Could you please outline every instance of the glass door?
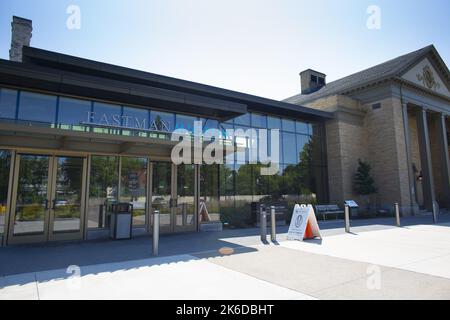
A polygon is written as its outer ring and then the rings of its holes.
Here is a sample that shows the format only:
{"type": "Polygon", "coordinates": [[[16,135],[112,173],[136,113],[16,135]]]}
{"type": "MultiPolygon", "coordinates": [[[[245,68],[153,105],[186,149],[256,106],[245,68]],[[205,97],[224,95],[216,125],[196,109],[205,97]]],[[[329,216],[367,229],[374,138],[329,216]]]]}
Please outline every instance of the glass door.
{"type": "Polygon", "coordinates": [[[47,227],[49,219],[50,201],[51,160],[51,156],[41,155],[31,155],[19,154],[16,158],[14,180],[15,189],[13,193],[12,212],[12,219],[10,219],[10,229],[9,244],[39,242],[47,241],[47,227]]]}
{"type": "Polygon", "coordinates": [[[160,231],[166,233],[182,232],[197,231],[196,203],[195,178],[197,172],[194,165],[175,165],[169,162],[152,162],[152,210],[160,210],[160,231]]]}
{"type": "Polygon", "coordinates": [[[195,180],[196,171],[195,169],[195,165],[183,165],[174,166],[176,173],[175,172],[176,181],[174,184],[174,188],[173,193],[176,200],[174,208],[175,228],[174,232],[180,232],[197,231],[197,226],[196,203],[195,180]]]}
{"type": "Polygon", "coordinates": [[[86,162],[85,158],[27,154],[18,154],[16,158],[14,178],[14,185],[12,207],[12,219],[10,219],[10,234],[8,244],[32,243],[49,241],[81,239],[84,214],[84,178],[86,174],[86,162]]]}
{"type": "Polygon", "coordinates": [[[53,158],[53,166],[51,200],[49,232],[49,240],[74,240],[82,238],[82,229],[84,214],[84,208],[85,190],[83,182],[83,177],[85,177],[86,159],[79,157],[71,157],[57,156],[53,158]]]}
{"type": "Polygon", "coordinates": [[[161,233],[165,233],[172,232],[173,228],[172,209],[173,204],[172,195],[172,164],[168,162],[152,162],[152,184],[151,203],[152,213],[157,209],[160,213],[160,229],[161,233]]]}

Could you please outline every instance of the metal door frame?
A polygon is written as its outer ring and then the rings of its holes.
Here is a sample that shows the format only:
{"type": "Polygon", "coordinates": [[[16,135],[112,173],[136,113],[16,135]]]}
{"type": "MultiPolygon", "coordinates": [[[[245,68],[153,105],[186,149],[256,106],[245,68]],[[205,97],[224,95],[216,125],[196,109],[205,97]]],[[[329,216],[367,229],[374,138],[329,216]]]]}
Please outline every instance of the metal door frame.
{"type": "Polygon", "coordinates": [[[7,210],[7,217],[5,223],[7,227],[7,232],[5,232],[6,239],[4,239],[4,244],[12,245],[19,244],[44,243],[53,241],[74,240],[83,240],[87,197],[86,199],[86,184],[88,168],[87,163],[87,157],[84,155],[67,155],[63,152],[59,153],[47,153],[28,151],[15,150],[12,156],[10,172],[12,171],[12,177],[10,176],[10,181],[8,195],[9,204],[7,210]],[[14,235],[15,214],[16,212],[18,187],[21,155],[31,155],[48,157],[47,190],[47,194],[48,208],[45,213],[44,220],[44,229],[42,234],[36,235],[14,235]],[[57,167],[56,160],[60,157],[64,157],[83,158],[83,163],[81,187],[80,222],[80,230],[75,232],[69,232],[53,233],[53,225],[54,213],[52,209],[52,202],[56,188],[56,173],[57,167]]]}
{"type": "Polygon", "coordinates": [[[87,157],[82,157],[58,155],[53,155],[52,159],[53,163],[52,168],[53,171],[51,189],[51,196],[52,200],[50,208],[50,213],[48,229],[48,241],[80,240],[83,239],[84,233],[83,227],[85,218],[86,186],[85,182],[87,173],[87,157]],[[81,183],[80,215],[80,227],[78,231],[69,231],[53,232],[54,224],[55,213],[53,207],[54,198],[56,197],[57,172],[58,166],[57,159],[62,157],[73,158],[78,158],[83,160],[82,176],[81,183]]]}

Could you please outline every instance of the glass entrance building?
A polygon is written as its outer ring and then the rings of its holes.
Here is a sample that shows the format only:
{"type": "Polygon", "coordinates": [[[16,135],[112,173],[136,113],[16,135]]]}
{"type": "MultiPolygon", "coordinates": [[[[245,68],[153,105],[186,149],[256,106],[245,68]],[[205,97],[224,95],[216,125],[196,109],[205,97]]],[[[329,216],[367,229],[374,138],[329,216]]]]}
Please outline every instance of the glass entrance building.
{"type": "MultiPolygon", "coordinates": [[[[205,226],[218,225],[222,228],[242,228],[254,226],[251,210],[253,203],[283,201],[290,209],[296,203],[328,203],[324,121],[331,118],[330,113],[200,84],[106,64],[24,46],[22,62],[0,60],[0,237],[3,245],[53,241],[108,238],[112,204],[125,202],[133,205],[133,235],[151,233],[152,212],[159,209],[161,216],[161,232],[167,233],[203,231],[205,226]],[[201,123],[201,136],[210,129],[218,129],[222,144],[231,144],[245,156],[239,157],[237,151],[226,153],[224,163],[214,164],[199,162],[176,164],[171,160],[171,153],[177,142],[172,139],[173,130],[182,129],[195,139],[195,123],[201,123]],[[260,169],[266,165],[252,159],[252,142],[259,142],[260,136],[230,137],[226,131],[231,129],[253,132],[267,129],[269,150],[279,147],[279,171],[273,175],[262,175],[260,169]],[[271,146],[270,130],[279,130],[279,143],[271,146]]],[[[202,149],[208,145],[202,139],[202,149]]]]}

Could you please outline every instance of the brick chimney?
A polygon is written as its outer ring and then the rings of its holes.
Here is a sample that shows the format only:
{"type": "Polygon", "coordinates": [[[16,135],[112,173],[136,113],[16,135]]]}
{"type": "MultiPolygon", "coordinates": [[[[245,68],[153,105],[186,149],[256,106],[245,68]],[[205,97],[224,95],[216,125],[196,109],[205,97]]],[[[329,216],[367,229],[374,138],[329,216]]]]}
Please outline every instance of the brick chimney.
{"type": "Polygon", "coordinates": [[[304,94],[309,94],[314,92],[318,90],[326,85],[326,75],[322,73],[315,71],[311,69],[308,69],[300,73],[301,87],[301,93],[304,94]]]}
{"type": "Polygon", "coordinates": [[[22,62],[22,49],[24,45],[29,46],[31,41],[32,33],[32,21],[30,20],[14,16],[11,24],[12,28],[11,48],[9,53],[11,61],[22,62]]]}

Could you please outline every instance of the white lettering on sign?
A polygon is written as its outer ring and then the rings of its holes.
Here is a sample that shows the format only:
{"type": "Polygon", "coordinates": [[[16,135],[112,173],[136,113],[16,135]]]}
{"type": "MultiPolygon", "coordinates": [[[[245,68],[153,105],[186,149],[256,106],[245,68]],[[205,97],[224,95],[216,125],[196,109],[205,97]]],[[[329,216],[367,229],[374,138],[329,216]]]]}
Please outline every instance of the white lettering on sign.
{"type": "Polygon", "coordinates": [[[170,132],[170,125],[164,120],[158,117],[150,123],[148,121],[145,117],[141,117],[143,118],[128,116],[127,115],[113,114],[109,115],[105,113],[101,114],[97,114],[96,112],[87,112],[87,121],[81,123],[87,125],[98,125],[104,127],[116,128],[133,129],[148,131],[166,132],[170,132]]]}

